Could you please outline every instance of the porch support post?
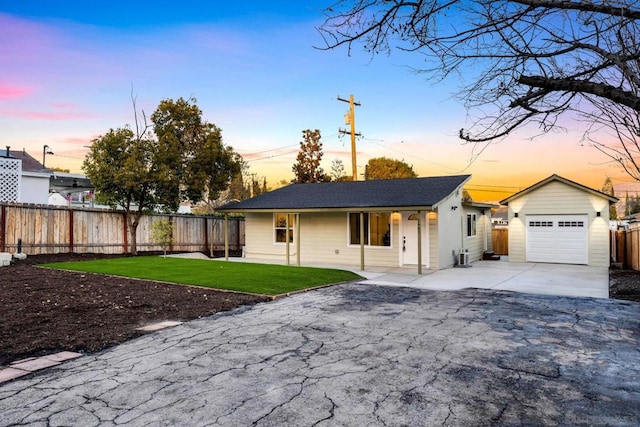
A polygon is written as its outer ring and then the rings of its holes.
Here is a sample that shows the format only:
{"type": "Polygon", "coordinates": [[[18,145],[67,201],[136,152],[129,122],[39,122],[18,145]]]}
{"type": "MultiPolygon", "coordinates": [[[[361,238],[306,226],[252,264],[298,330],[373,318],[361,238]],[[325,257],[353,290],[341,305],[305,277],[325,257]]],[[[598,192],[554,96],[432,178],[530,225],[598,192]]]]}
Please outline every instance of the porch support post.
{"type": "Polygon", "coordinates": [[[418,275],[422,275],[422,235],[421,231],[422,227],[422,217],[423,213],[422,212],[418,210],[417,215],[418,213],[417,229],[418,237],[417,241],[418,245],[417,249],[418,265],[418,275]]]}
{"type": "Polygon", "coordinates": [[[285,247],[286,259],[286,265],[290,265],[290,241],[289,232],[290,226],[289,219],[289,215],[290,214],[286,213],[285,226],[286,233],[285,234],[285,239],[286,243],[285,247]]]}
{"type": "Polygon", "coordinates": [[[225,260],[228,261],[229,259],[229,220],[228,213],[225,213],[224,218],[224,244],[225,260]]]}
{"type": "Polygon", "coordinates": [[[365,270],[365,235],[364,216],[364,212],[361,211],[360,214],[360,270],[363,271],[365,270]]]}
{"type": "Polygon", "coordinates": [[[299,213],[295,215],[295,226],[294,224],[295,232],[295,242],[296,258],[296,262],[297,266],[301,266],[300,259],[300,245],[301,247],[300,240],[300,215],[299,213]]]}

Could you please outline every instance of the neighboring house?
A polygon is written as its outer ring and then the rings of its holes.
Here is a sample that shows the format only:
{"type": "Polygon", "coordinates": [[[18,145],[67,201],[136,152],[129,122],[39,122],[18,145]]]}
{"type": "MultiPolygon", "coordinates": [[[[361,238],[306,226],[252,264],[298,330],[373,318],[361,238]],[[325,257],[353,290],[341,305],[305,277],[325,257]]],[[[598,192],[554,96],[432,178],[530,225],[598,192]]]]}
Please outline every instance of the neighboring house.
{"type": "Polygon", "coordinates": [[[609,206],[619,199],[554,174],[547,178],[503,200],[501,204],[508,205],[509,235],[509,260],[516,262],[536,262],[578,264],[583,264],[608,267],[610,262],[609,231],[609,206]]]}
{"type": "Polygon", "coordinates": [[[94,187],[86,176],[81,174],[66,173],[60,172],[55,172],[50,176],[49,188],[50,194],[48,200],[51,205],[75,207],[95,207],[94,200],[94,187]]]}
{"type": "Polygon", "coordinates": [[[48,204],[49,188],[49,178],[52,173],[49,169],[44,168],[37,160],[24,151],[11,151],[7,146],[7,150],[0,150],[0,202],[9,202],[43,204],[48,204]]]}
{"type": "Polygon", "coordinates": [[[294,256],[298,264],[320,263],[386,267],[417,266],[420,273],[423,266],[430,269],[439,269],[452,266],[459,260],[459,252],[467,253],[469,262],[482,258],[482,253],[491,247],[490,204],[462,203],[462,186],[470,179],[470,175],[384,180],[335,182],[311,184],[293,184],[244,201],[228,204],[216,210],[227,213],[244,213],[246,217],[245,257],[257,259],[277,259],[289,263],[289,258],[294,256]]]}

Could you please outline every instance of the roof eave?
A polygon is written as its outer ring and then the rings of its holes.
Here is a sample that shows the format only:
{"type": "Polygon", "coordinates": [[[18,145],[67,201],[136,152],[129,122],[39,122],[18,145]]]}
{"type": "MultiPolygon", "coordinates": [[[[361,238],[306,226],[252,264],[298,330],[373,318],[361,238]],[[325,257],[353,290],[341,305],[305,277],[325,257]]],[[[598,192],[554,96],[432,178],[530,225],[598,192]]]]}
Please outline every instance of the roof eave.
{"type": "Polygon", "coordinates": [[[553,181],[558,181],[570,186],[587,192],[594,195],[608,199],[610,203],[617,203],[618,198],[606,194],[568,179],[562,177],[556,174],[554,174],[549,177],[530,186],[500,201],[501,205],[508,205],[510,201],[517,199],[553,181]]]}
{"type": "Polygon", "coordinates": [[[486,209],[497,208],[499,207],[499,205],[494,203],[480,202],[463,202],[462,205],[465,206],[476,208],[486,209]]]}
{"type": "Polygon", "coordinates": [[[356,207],[314,208],[264,208],[250,209],[252,208],[239,209],[231,207],[227,208],[219,208],[215,210],[224,213],[310,213],[333,212],[388,212],[411,211],[433,211],[435,206],[427,205],[421,206],[404,206],[382,207],[370,206],[372,207],[356,207]]]}

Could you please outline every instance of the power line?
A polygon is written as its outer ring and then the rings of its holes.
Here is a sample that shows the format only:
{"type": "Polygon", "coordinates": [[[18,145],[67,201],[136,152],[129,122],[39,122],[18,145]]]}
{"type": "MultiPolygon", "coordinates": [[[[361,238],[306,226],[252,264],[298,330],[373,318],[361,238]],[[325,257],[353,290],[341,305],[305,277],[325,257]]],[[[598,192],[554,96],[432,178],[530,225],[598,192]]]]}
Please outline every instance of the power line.
{"type": "Polygon", "coordinates": [[[381,139],[363,138],[363,140],[372,142],[375,144],[387,149],[397,152],[406,156],[415,158],[415,159],[429,163],[443,168],[448,170],[452,170],[453,168],[444,165],[436,162],[419,157],[413,154],[407,153],[389,146],[383,144],[376,141],[380,141],[385,142],[381,139]]]}

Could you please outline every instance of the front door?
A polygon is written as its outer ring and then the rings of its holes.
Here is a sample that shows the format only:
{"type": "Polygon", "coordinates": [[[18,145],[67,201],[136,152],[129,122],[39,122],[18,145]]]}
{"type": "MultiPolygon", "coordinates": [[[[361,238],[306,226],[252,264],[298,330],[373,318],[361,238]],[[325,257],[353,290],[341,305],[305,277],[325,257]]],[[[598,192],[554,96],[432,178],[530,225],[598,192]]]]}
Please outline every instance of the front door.
{"type": "MultiPolygon", "coordinates": [[[[400,238],[400,242],[402,265],[418,265],[418,212],[402,212],[402,232],[400,238]]],[[[428,266],[428,260],[429,254],[426,236],[427,236],[428,225],[424,211],[422,217],[422,265],[428,266]]]]}

